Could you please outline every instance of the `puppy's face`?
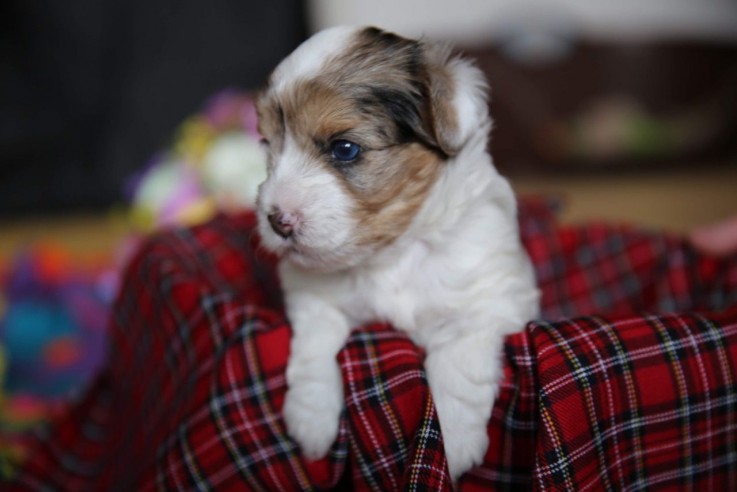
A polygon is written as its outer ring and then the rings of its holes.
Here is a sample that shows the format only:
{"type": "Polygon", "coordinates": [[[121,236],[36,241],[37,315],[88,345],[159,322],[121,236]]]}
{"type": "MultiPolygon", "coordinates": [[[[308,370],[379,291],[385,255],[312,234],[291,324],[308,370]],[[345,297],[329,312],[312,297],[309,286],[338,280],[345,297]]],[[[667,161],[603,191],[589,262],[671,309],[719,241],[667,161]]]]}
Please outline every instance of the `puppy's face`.
{"type": "MultiPolygon", "coordinates": [[[[260,131],[268,148],[268,179],[260,186],[258,203],[259,229],[265,246],[297,265],[314,270],[334,271],[356,266],[405,232],[453,153],[457,134],[456,113],[452,102],[453,80],[442,63],[430,61],[428,50],[422,44],[371,28],[340,28],[321,33],[307,41],[280,65],[271,76],[269,88],[258,101],[260,131]]],[[[445,52],[439,57],[448,60],[445,52]]]]}

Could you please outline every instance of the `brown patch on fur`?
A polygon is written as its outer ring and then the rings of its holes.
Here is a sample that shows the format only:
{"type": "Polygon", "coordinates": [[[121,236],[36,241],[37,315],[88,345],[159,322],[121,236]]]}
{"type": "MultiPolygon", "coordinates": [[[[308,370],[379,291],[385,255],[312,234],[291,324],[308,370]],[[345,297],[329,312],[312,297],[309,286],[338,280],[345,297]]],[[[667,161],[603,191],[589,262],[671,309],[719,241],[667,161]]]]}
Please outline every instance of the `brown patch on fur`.
{"type": "Polygon", "coordinates": [[[359,244],[370,244],[376,246],[383,246],[389,244],[406,231],[438,177],[443,165],[442,159],[434,152],[417,143],[411,143],[389,149],[375,159],[370,165],[369,169],[371,185],[354,194],[359,205],[355,213],[358,222],[369,226],[361,228],[359,244]]]}

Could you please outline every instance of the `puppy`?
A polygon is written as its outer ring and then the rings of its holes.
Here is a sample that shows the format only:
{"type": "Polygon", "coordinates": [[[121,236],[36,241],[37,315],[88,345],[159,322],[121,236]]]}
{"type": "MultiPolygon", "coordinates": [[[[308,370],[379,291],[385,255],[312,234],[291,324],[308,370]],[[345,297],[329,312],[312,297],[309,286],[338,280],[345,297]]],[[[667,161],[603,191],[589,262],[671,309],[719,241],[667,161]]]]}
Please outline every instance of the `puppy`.
{"type": "Polygon", "coordinates": [[[538,294],[531,265],[518,236],[515,198],[507,181],[496,172],[486,148],[490,128],[484,76],[473,64],[455,56],[444,46],[411,40],[374,28],[340,27],[322,31],[303,43],[275,69],[257,105],[261,132],[268,150],[268,177],[260,187],[257,207],[262,244],[282,257],[279,269],[293,335],[287,373],[288,390],[283,411],[288,431],[309,458],[325,457],[336,437],[343,401],[342,380],[336,356],[353,328],[371,321],[385,321],[402,330],[426,351],[425,369],[441,425],[450,472],[453,479],[482,461],[488,444],[486,428],[501,376],[500,353],[505,335],[520,330],[538,314],[538,294]]]}

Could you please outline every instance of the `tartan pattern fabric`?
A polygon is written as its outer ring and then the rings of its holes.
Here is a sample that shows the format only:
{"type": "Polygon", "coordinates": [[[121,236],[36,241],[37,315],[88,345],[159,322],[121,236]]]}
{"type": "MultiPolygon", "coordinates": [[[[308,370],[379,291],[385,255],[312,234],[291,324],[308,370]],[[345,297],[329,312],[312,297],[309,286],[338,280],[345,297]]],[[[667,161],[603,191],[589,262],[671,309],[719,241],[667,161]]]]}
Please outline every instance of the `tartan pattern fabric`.
{"type": "MultiPolygon", "coordinates": [[[[440,428],[422,367],[423,353],[405,336],[381,324],[357,328],[338,357],[343,376],[346,401],[337,441],[326,459],[310,463],[302,458],[295,443],[287,437],[280,413],[286,388],[284,375],[290,334],[282,309],[273,259],[258,249],[253,214],[219,219],[200,227],[170,231],[149,240],[130,265],[111,322],[110,361],[106,370],[65,417],[40,433],[30,455],[8,490],[451,490],[440,428]]],[[[610,225],[558,227],[546,203],[529,199],[521,204],[522,235],[535,265],[543,295],[543,317],[507,339],[503,356],[505,375],[488,427],[490,444],[483,465],[464,475],[457,486],[463,490],[737,490],[737,258],[719,260],[699,256],[678,238],[610,225]]]]}

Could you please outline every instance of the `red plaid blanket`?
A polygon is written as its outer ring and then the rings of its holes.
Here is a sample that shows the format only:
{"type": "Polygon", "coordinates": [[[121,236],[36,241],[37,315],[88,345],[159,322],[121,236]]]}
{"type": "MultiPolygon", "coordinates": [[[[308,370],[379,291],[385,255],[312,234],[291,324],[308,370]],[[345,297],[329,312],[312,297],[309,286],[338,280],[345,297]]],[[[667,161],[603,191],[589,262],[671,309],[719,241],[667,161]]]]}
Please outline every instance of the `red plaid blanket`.
{"type": "MultiPolygon", "coordinates": [[[[204,226],[169,232],[150,239],[131,264],[111,322],[111,359],[107,369],[71,413],[40,436],[13,486],[21,490],[141,490],[164,489],[231,490],[397,489],[446,490],[451,488],[437,419],[422,367],[422,354],[405,336],[380,325],[359,328],[339,355],[347,400],[338,438],[327,460],[306,462],[286,435],[280,412],[285,391],[284,373],[290,333],[282,312],[272,259],[257,250],[253,215],[218,219],[204,226]]],[[[505,379],[488,427],[490,442],[484,465],[463,476],[459,485],[464,490],[625,490],[656,489],[737,490],[737,258],[720,261],[699,256],[679,239],[614,226],[558,227],[541,204],[526,202],[521,211],[522,234],[536,266],[543,293],[544,321],[531,322],[525,331],[506,339],[505,379]]]]}

